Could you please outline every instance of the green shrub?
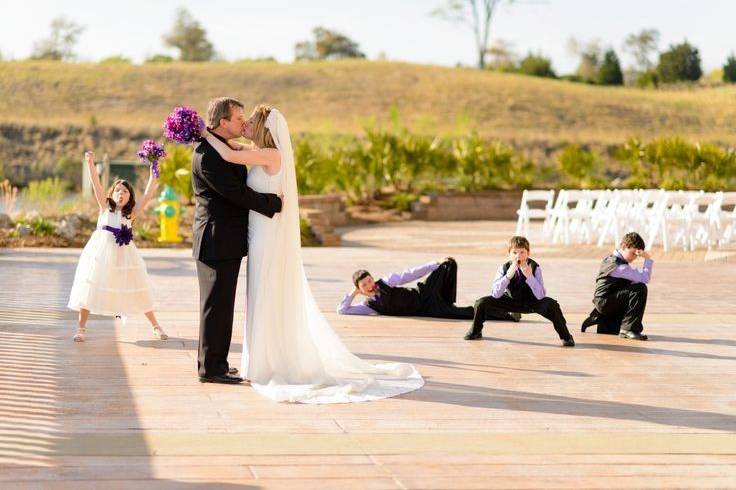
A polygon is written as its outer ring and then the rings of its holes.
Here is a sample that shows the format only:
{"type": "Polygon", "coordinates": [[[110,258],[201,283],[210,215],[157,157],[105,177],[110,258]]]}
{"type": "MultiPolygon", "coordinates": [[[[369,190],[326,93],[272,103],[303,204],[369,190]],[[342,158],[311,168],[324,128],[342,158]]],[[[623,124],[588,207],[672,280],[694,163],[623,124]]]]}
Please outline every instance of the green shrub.
{"type": "Polygon", "coordinates": [[[190,170],[191,166],[192,147],[175,144],[165,144],[167,156],[159,162],[160,175],[159,182],[162,189],[166,185],[171,186],[179,196],[191,202],[193,195],[190,170]]]}
{"type": "Polygon", "coordinates": [[[657,88],[659,85],[659,76],[655,70],[647,70],[639,75],[636,81],[636,85],[640,88],[657,88]]]}
{"type": "Polygon", "coordinates": [[[665,83],[670,83],[682,81],[696,81],[700,79],[702,75],[701,61],[698,49],[686,42],[671,46],[670,49],[660,54],[659,63],[657,69],[660,80],[665,83]]]}
{"type": "Polygon", "coordinates": [[[572,144],[565,147],[559,154],[557,158],[557,162],[560,170],[567,176],[568,183],[573,186],[583,188],[593,188],[603,185],[602,179],[598,176],[602,163],[600,156],[595,152],[587,150],[576,144],[572,144]]]}
{"type": "Polygon", "coordinates": [[[518,71],[523,74],[540,77],[552,78],[556,78],[556,75],[552,67],[552,63],[550,59],[540,54],[534,55],[536,54],[529,53],[520,63],[518,71]]]}
{"type": "Polygon", "coordinates": [[[678,137],[656,139],[646,144],[637,139],[631,139],[614,153],[615,158],[628,164],[630,175],[626,185],[632,187],[660,187],[668,189],[697,189],[716,190],[733,189],[736,185],[736,153],[731,149],[726,149],[711,143],[697,144],[689,143],[678,137]]]}
{"type": "Polygon", "coordinates": [[[28,186],[21,192],[21,201],[28,207],[35,209],[42,213],[59,211],[61,203],[67,191],[68,186],[67,182],[57,177],[41,180],[29,182],[28,186]]]}

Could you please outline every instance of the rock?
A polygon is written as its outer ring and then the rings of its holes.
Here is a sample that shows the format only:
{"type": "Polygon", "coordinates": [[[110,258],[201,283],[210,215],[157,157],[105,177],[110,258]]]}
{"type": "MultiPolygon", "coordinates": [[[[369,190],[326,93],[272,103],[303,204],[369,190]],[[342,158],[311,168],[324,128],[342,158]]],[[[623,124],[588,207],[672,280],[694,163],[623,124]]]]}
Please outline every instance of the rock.
{"type": "Polygon", "coordinates": [[[0,229],[11,229],[14,227],[14,223],[10,216],[9,215],[4,213],[0,213],[0,229]]]}
{"type": "Polygon", "coordinates": [[[68,218],[64,218],[56,225],[55,229],[55,233],[69,240],[73,239],[76,236],[78,228],[74,223],[75,220],[68,218]]]}
{"type": "Polygon", "coordinates": [[[32,230],[30,226],[23,224],[19,223],[16,227],[16,231],[18,236],[22,238],[27,236],[30,235],[32,230]]]}
{"type": "Polygon", "coordinates": [[[41,214],[37,211],[35,210],[29,211],[31,212],[26,213],[24,217],[24,221],[28,222],[32,222],[42,218],[41,214]]]}

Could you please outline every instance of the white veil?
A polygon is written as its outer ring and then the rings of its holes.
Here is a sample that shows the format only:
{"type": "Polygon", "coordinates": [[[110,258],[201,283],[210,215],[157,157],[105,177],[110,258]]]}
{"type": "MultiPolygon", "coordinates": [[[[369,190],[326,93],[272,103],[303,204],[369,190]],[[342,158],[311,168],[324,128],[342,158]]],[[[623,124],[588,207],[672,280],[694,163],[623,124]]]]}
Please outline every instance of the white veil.
{"type": "Polygon", "coordinates": [[[294,155],[287,122],[278,110],[272,109],[265,124],[272,136],[281,156],[280,178],[284,197],[283,209],[273,220],[274,226],[270,226],[262,259],[257,279],[249,277],[249,312],[244,349],[243,362],[244,373],[259,392],[275,400],[308,403],[339,403],[371,400],[393,396],[420,388],[425,382],[412,365],[400,363],[374,363],[365,361],[352,354],[341,341],[317,306],[306,277],[302,261],[299,207],[294,155]],[[258,288],[251,297],[250,287],[258,288]]]}

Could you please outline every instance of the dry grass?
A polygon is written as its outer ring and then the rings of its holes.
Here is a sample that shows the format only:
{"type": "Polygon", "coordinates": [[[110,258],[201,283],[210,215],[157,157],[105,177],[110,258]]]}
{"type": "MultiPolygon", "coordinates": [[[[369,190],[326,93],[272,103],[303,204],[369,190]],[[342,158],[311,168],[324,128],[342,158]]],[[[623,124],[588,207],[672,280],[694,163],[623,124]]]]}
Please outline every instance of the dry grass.
{"type": "Polygon", "coordinates": [[[677,134],[689,139],[736,144],[733,126],[736,115],[736,87],[721,87],[652,91],[624,88],[608,88],[474,70],[382,62],[357,61],[292,64],[261,63],[165,64],[137,66],[120,65],[70,64],[25,61],[21,62],[0,62],[0,124],[9,122],[47,126],[100,124],[155,131],[174,105],[187,104],[203,112],[209,98],[225,94],[240,97],[248,106],[264,100],[278,106],[288,115],[293,132],[358,133],[367,123],[387,124],[392,105],[398,108],[402,122],[417,132],[450,135],[475,129],[482,135],[523,143],[573,141],[588,143],[620,143],[629,136],[649,137],[677,134]]]}

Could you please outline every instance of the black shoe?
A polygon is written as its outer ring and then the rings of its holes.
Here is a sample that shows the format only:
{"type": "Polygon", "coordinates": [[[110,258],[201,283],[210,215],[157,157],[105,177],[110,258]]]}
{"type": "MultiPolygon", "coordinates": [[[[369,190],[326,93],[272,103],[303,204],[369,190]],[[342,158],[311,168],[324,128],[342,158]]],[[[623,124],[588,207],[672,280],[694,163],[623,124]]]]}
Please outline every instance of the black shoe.
{"type": "Polygon", "coordinates": [[[644,341],[648,340],[648,336],[637,332],[629,331],[620,331],[619,336],[630,340],[637,340],[644,341]]]}
{"type": "Polygon", "coordinates": [[[237,376],[239,372],[238,368],[230,367],[228,371],[228,374],[235,376],[237,376]]]}
{"type": "Polygon", "coordinates": [[[562,343],[563,347],[573,347],[575,346],[575,342],[572,336],[569,337],[565,339],[562,339],[562,343]]]}
{"type": "Polygon", "coordinates": [[[521,314],[517,312],[511,312],[513,313],[509,313],[508,315],[511,321],[519,323],[521,319],[521,314]]]}
{"type": "Polygon", "coordinates": [[[473,328],[472,328],[464,335],[464,340],[477,340],[482,339],[482,329],[477,330],[477,331],[473,328]]]}
{"type": "Polygon", "coordinates": [[[232,384],[238,384],[244,381],[242,378],[228,374],[224,374],[222,375],[203,377],[200,376],[199,379],[200,383],[209,383],[232,384]]]}
{"type": "Polygon", "coordinates": [[[594,310],[589,316],[589,317],[584,320],[581,326],[581,332],[585,332],[588,327],[592,326],[597,324],[600,318],[600,316],[596,313],[598,312],[594,310]]]}

